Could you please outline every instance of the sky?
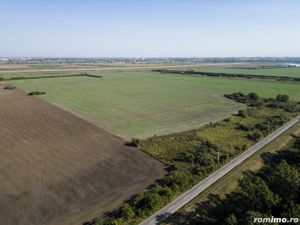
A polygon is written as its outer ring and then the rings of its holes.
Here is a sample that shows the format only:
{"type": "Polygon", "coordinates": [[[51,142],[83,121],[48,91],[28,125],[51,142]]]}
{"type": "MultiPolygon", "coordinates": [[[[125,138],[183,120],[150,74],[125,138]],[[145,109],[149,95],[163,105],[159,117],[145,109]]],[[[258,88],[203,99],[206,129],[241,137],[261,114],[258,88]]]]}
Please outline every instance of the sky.
{"type": "Polygon", "coordinates": [[[300,0],[294,0],[0,0],[0,56],[7,57],[229,57],[252,56],[300,56],[300,0]]]}

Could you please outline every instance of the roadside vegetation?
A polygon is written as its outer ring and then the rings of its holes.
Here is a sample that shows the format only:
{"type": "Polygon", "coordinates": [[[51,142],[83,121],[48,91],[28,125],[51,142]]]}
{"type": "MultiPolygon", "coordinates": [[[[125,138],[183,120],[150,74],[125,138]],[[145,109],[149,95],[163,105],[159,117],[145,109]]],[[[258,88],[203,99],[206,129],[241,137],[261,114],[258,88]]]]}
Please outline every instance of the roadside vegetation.
{"type": "Polygon", "coordinates": [[[137,224],[168,203],[183,192],[187,190],[216,170],[269,134],[300,113],[300,102],[290,101],[288,96],[284,95],[279,95],[275,98],[261,98],[255,93],[244,94],[239,92],[225,95],[225,97],[247,105],[247,109],[241,110],[238,113],[218,122],[209,124],[202,128],[184,132],[162,136],[156,136],[143,140],[133,139],[132,144],[138,146],[150,155],[159,160],[168,166],[169,172],[166,177],[148,190],[138,195],[129,201],[121,208],[108,216],[104,218],[98,218],[87,224],[104,225],[132,225],[137,224]]]}
{"type": "MultiPolygon", "coordinates": [[[[239,184],[236,190],[222,199],[218,196],[212,196],[206,201],[198,205],[193,211],[182,213],[178,213],[176,217],[180,217],[181,224],[188,225],[217,225],[221,224],[228,225],[252,225],[255,218],[287,218],[300,218],[300,195],[299,191],[300,185],[300,137],[294,137],[294,140],[283,150],[276,153],[264,155],[264,166],[257,172],[252,172],[248,171],[243,173],[243,178],[239,180],[239,184]]],[[[176,222],[167,224],[178,224],[176,222]]],[[[270,223],[261,223],[265,225],[270,223]]],[[[293,224],[299,224],[294,222],[293,224]]]]}

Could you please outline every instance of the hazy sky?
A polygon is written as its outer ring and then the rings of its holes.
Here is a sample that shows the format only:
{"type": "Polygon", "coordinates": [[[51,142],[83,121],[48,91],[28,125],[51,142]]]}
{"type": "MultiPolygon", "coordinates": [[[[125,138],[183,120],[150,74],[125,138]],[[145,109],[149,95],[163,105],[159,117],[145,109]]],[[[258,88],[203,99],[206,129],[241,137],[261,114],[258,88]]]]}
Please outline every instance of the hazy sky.
{"type": "Polygon", "coordinates": [[[87,57],[115,57],[119,56],[140,57],[159,57],[172,56],[185,57],[240,56],[300,56],[300,0],[294,0],[140,0],[18,0],[0,0],[0,56],[44,56],[53,57],[57,56],[66,57],[70,56],[87,57]]]}

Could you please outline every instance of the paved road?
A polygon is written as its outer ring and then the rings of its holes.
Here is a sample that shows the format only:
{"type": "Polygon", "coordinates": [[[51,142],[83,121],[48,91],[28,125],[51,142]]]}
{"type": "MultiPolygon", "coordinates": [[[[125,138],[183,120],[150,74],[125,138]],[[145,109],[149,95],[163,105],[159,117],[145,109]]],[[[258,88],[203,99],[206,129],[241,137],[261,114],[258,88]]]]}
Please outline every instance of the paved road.
{"type": "Polygon", "coordinates": [[[203,191],[215,182],[221,178],[233,169],[270,142],[288,129],[300,121],[300,116],[297,117],[285,124],[280,128],[247,150],[237,157],[221,168],[216,171],[189,190],[178,197],[173,201],[160,210],[140,224],[141,225],[153,225],[158,224],[189,202],[193,199],[203,191]]]}

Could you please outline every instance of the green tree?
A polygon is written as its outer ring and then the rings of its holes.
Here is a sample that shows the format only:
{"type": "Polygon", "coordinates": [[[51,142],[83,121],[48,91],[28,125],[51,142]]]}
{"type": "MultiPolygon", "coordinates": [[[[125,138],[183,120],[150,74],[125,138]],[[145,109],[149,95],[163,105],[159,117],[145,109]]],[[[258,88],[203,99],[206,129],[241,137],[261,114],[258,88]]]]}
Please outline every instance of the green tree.
{"type": "Polygon", "coordinates": [[[138,196],[134,204],[134,206],[138,211],[137,215],[138,214],[142,214],[150,212],[161,207],[163,203],[159,194],[154,192],[147,192],[142,195],[138,196]]]}
{"type": "Polygon", "coordinates": [[[280,200],[278,196],[271,191],[263,179],[258,176],[248,172],[249,173],[246,173],[243,179],[241,179],[239,183],[240,189],[237,194],[240,196],[240,204],[245,206],[249,209],[255,211],[265,212],[269,212],[272,208],[273,207],[278,204],[280,200]]]}
{"type": "Polygon", "coordinates": [[[289,96],[287,95],[279,95],[281,94],[277,95],[276,100],[282,102],[287,102],[289,100],[289,96]]]}
{"type": "MultiPolygon", "coordinates": [[[[262,218],[271,218],[271,216],[266,214],[260,213],[262,212],[252,211],[247,211],[245,217],[244,221],[240,224],[245,225],[258,225],[256,224],[263,225],[270,225],[270,223],[268,222],[256,222],[255,219],[262,218]]],[[[277,223],[273,223],[271,224],[278,225],[278,223],[277,223]]]]}
{"type": "Polygon", "coordinates": [[[300,205],[293,202],[294,201],[291,201],[287,202],[287,204],[283,206],[283,213],[281,215],[282,217],[289,218],[300,218],[300,205]]]}
{"type": "Polygon", "coordinates": [[[238,223],[239,225],[238,220],[234,214],[230,214],[225,220],[225,222],[224,220],[225,225],[238,225],[238,223]]]}
{"type": "Polygon", "coordinates": [[[169,199],[171,198],[173,193],[171,189],[172,188],[170,188],[166,186],[162,187],[160,185],[160,188],[158,188],[157,193],[161,196],[166,198],[169,199]]]}
{"type": "Polygon", "coordinates": [[[255,141],[259,140],[262,136],[263,136],[261,132],[257,131],[256,131],[249,133],[248,136],[249,139],[255,141]]]}
{"type": "Polygon", "coordinates": [[[179,187],[181,189],[179,190],[184,190],[189,186],[191,174],[187,172],[175,172],[170,175],[170,178],[172,182],[172,186],[175,185],[179,187]]]}
{"type": "Polygon", "coordinates": [[[248,94],[248,98],[253,101],[255,101],[259,99],[259,97],[256,93],[252,92],[248,94]]]}
{"type": "Polygon", "coordinates": [[[126,203],[126,205],[125,203],[121,209],[121,213],[120,213],[122,218],[130,219],[134,218],[135,214],[134,210],[133,209],[130,205],[126,203]]]}
{"type": "Polygon", "coordinates": [[[190,151],[186,151],[182,153],[180,153],[178,158],[180,161],[187,162],[194,162],[195,158],[195,156],[194,152],[190,151]]]}
{"type": "Polygon", "coordinates": [[[300,179],[298,169],[290,165],[284,160],[283,159],[276,167],[274,171],[271,175],[271,184],[270,186],[272,187],[273,191],[280,195],[283,198],[289,200],[294,199],[297,197],[299,188],[300,186],[300,179]]]}
{"type": "Polygon", "coordinates": [[[136,147],[138,147],[140,143],[140,139],[136,138],[132,138],[131,140],[131,144],[136,147]]]}

